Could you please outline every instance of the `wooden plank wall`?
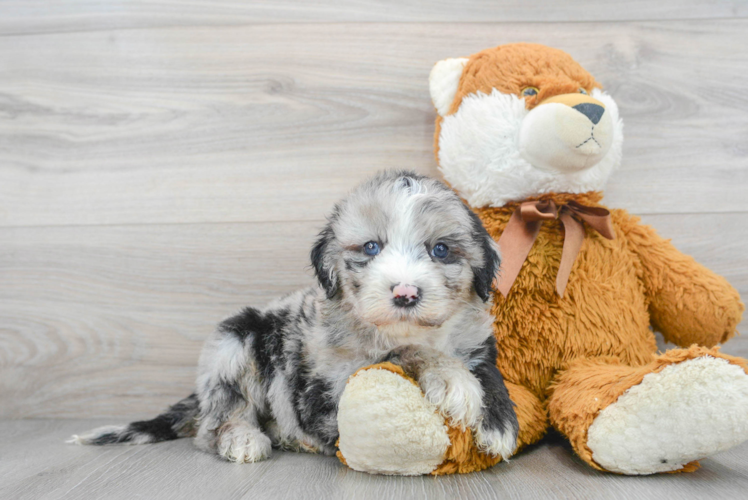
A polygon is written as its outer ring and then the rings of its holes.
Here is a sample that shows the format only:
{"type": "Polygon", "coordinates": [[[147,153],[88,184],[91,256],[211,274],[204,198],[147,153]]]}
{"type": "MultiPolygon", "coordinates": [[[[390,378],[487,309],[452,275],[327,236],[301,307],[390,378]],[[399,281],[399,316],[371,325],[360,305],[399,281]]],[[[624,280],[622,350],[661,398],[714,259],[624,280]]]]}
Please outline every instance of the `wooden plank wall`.
{"type": "MultiPolygon", "coordinates": [[[[216,322],[245,304],[261,305],[274,296],[311,283],[307,251],[331,204],[361,179],[382,168],[400,167],[438,176],[432,153],[433,112],[427,89],[427,75],[434,61],[513,41],[534,41],[567,50],[595,75],[617,99],[625,124],[624,167],[610,180],[606,202],[642,215],[681,249],[724,275],[748,298],[748,235],[744,220],[748,211],[748,3],[736,0],[694,0],[566,2],[538,0],[530,6],[518,0],[429,1],[239,0],[176,2],[7,0],[0,2],[0,418],[144,417],[191,391],[200,344],[216,322]]],[[[748,356],[748,340],[739,337],[723,350],[748,356]]]]}

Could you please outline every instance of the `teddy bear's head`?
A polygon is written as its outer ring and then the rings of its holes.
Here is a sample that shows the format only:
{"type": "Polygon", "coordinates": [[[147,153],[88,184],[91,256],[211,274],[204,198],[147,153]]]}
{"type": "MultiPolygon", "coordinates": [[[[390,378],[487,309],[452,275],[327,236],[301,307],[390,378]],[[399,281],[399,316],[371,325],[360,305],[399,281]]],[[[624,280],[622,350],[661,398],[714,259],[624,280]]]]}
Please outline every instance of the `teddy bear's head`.
{"type": "Polygon", "coordinates": [[[578,193],[601,190],[610,175],[620,165],[623,134],[616,104],[588,72],[563,51],[540,45],[520,43],[488,49],[466,58],[447,59],[436,63],[430,74],[430,93],[437,112],[435,147],[439,167],[445,178],[472,207],[500,206],[550,192],[578,193]]]}

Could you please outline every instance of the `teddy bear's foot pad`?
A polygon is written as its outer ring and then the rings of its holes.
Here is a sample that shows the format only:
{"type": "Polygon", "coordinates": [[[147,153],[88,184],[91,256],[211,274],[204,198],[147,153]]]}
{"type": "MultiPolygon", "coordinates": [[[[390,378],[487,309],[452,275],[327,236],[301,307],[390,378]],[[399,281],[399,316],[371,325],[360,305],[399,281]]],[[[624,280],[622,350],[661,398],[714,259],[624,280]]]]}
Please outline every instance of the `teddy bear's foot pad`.
{"type": "Polygon", "coordinates": [[[436,411],[436,407],[427,401],[418,386],[405,378],[383,369],[370,369],[359,372],[351,378],[339,404],[338,422],[339,430],[339,449],[347,465],[355,470],[384,474],[417,475],[430,473],[442,462],[450,442],[444,420],[436,411]]]}
{"type": "Polygon", "coordinates": [[[588,430],[588,444],[595,462],[609,471],[632,475],[648,474],[680,470],[688,463],[735,446],[748,438],[748,377],[743,369],[723,359],[704,356],[668,366],[659,372],[646,375],[641,383],[628,389],[617,401],[601,411],[588,430]]]}

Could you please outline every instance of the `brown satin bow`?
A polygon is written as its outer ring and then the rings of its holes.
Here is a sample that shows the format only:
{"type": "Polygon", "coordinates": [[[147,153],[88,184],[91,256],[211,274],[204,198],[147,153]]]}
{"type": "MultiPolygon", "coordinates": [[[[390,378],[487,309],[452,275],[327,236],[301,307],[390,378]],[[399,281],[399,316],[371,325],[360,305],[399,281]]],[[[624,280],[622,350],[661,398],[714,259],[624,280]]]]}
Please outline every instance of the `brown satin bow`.
{"type": "Polygon", "coordinates": [[[580,250],[585,234],[583,225],[575,217],[579,218],[607,239],[611,240],[615,239],[615,233],[610,220],[610,212],[605,208],[584,206],[572,200],[558,208],[554,201],[528,201],[523,203],[515,210],[498,242],[503,259],[502,264],[502,277],[496,288],[506,297],[518,275],[523,264],[539,233],[542,222],[546,220],[559,219],[564,226],[565,234],[561,259],[556,281],[556,292],[562,297],[568,281],[572,266],[580,250]]]}

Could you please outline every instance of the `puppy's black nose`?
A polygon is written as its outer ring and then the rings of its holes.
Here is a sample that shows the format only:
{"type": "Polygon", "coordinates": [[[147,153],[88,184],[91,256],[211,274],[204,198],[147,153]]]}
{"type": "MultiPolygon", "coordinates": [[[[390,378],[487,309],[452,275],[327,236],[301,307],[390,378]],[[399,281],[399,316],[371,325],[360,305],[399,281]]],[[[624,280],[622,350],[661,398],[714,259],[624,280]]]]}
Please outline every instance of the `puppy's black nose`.
{"type": "Polygon", "coordinates": [[[604,107],[596,104],[590,103],[581,103],[573,107],[573,108],[589,118],[592,123],[596,125],[600,120],[605,111],[604,107]]]}
{"type": "Polygon", "coordinates": [[[415,306],[420,299],[420,291],[417,286],[402,284],[394,285],[391,288],[393,295],[393,304],[398,307],[406,308],[415,306]]]}

